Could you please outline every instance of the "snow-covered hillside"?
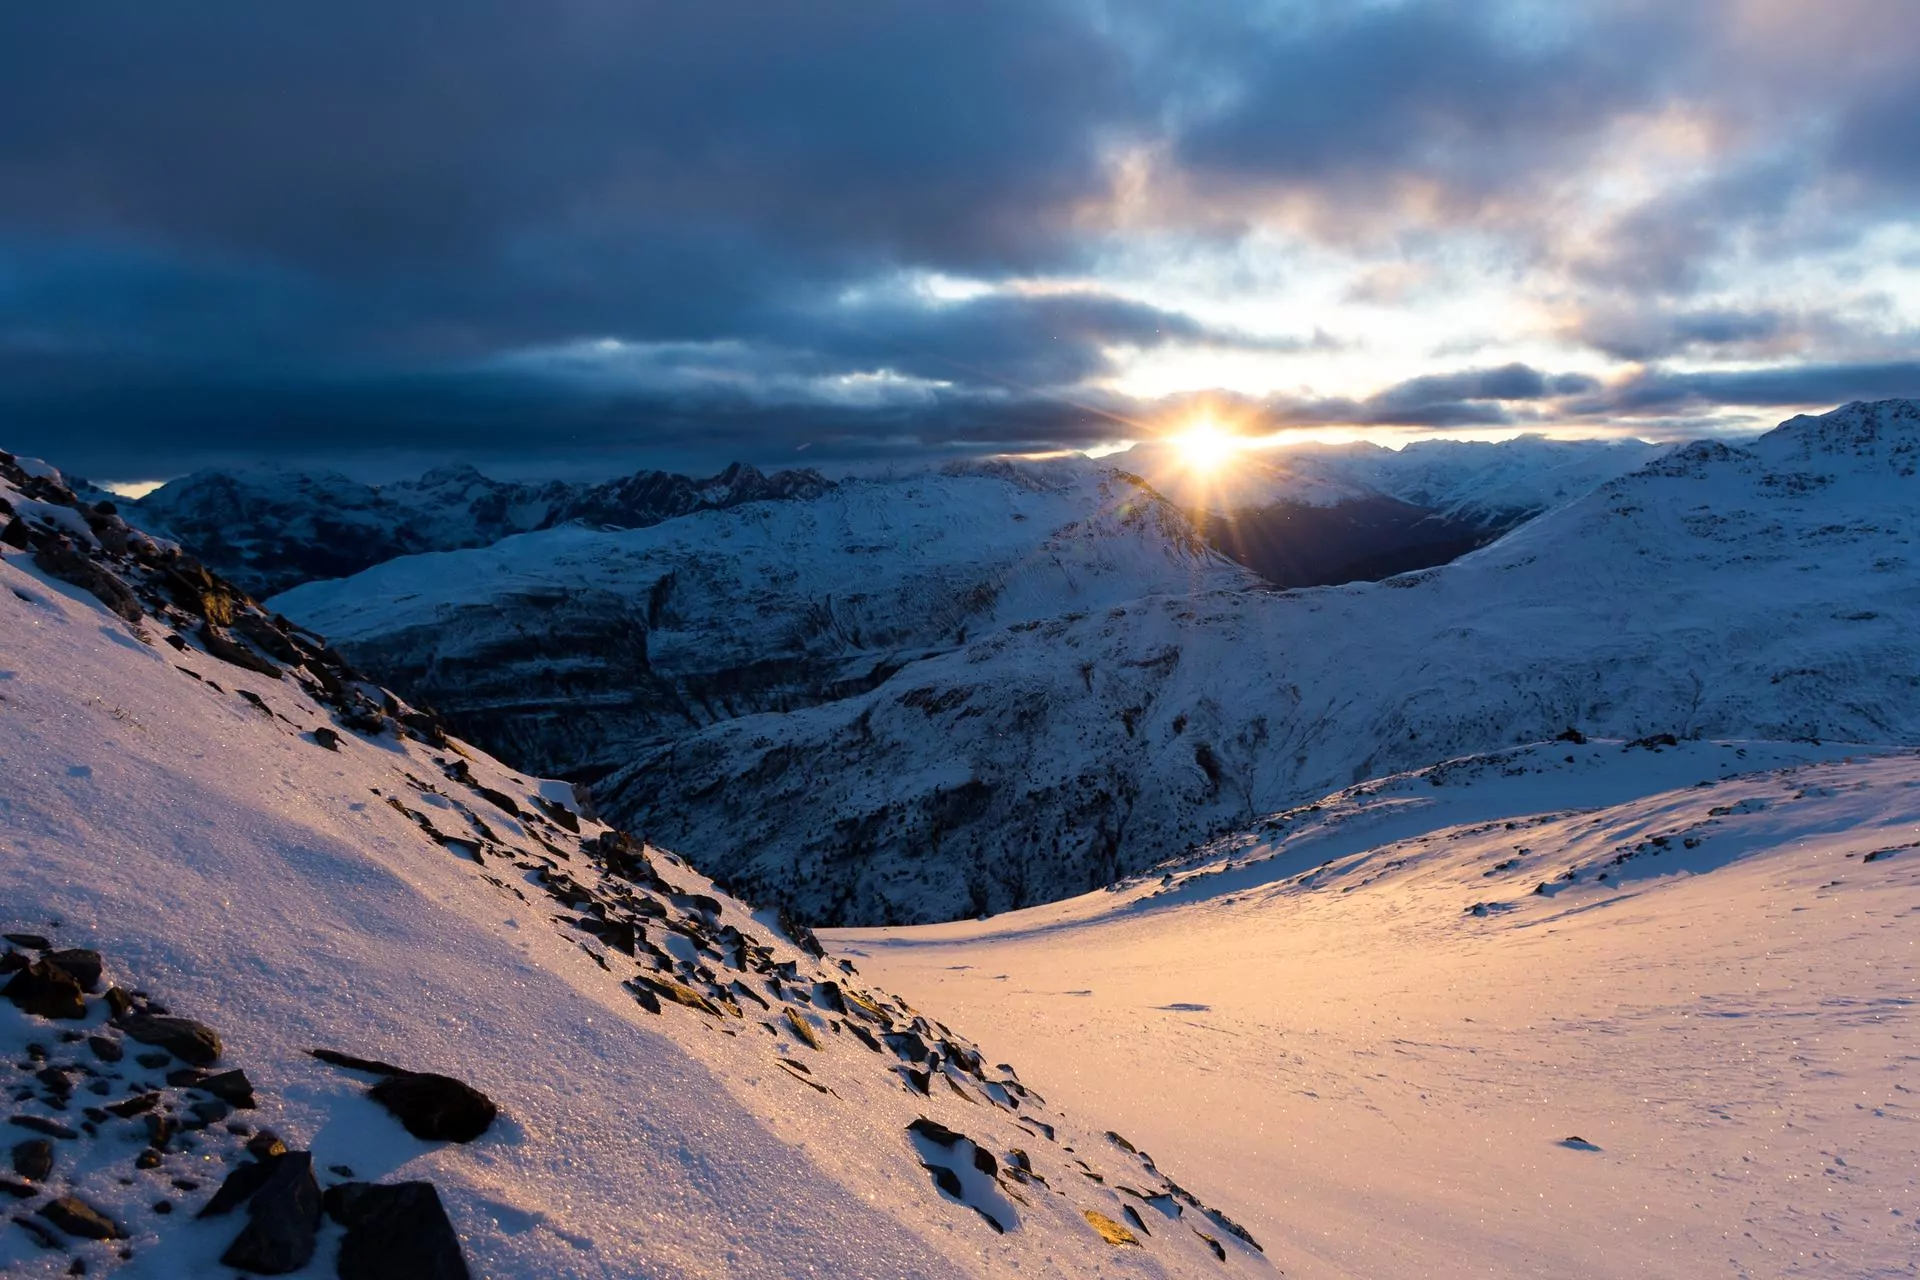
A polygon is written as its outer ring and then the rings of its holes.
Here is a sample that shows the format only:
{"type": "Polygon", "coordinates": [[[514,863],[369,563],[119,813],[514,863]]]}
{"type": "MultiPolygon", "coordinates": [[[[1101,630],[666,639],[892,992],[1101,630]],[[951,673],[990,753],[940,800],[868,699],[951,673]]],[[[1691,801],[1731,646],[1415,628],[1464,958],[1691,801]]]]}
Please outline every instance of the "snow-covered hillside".
{"type": "Polygon", "coordinates": [[[312,579],[344,577],[399,555],[486,545],[510,535],[576,521],[620,528],[642,527],[700,510],[722,509],[747,502],[813,497],[832,486],[814,471],[781,471],[769,477],[738,463],[716,476],[702,480],[650,470],[605,483],[494,481],[470,466],[442,467],[415,479],[374,487],[341,475],[269,469],[200,472],[166,484],[127,508],[141,525],[182,541],[212,568],[262,597],[312,579]]]}
{"type": "Polygon", "coordinates": [[[980,922],[826,936],[830,947],[914,998],[965,1012],[990,1033],[987,1047],[1045,1067],[1035,1084],[1121,1120],[1129,1137],[1198,1170],[1297,1280],[1328,1277],[1845,1278],[1913,1276],[1920,1253],[1920,1083],[1914,1075],[1920,1028],[1920,755],[1867,758],[1805,744],[1551,742],[1380,780],[1265,819],[1170,868],[1110,891],[980,922]]]}
{"type": "Polygon", "coordinates": [[[909,665],[872,692],[782,716],[758,715],[717,723],[645,757],[595,789],[613,811],[748,891],[784,900],[817,921],[906,923],[1009,908],[1095,888],[1197,838],[1327,790],[1450,755],[1548,737],[1567,727],[1629,739],[1657,733],[1920,743],[1920,586],[1912,564],[1920,528],[1920,407],[1894,400],[1791,421],[1749,447],[1696,443],[1551,512],[1458,563],[1376,584],[1287,592],[1237,591],[1161,596],[980,635],[959,651],[909,665]]]}
{"type": "Polygon", "coordinates": [[[867,691],[910,661],[959,647],[975,637],[1075,609],[1098,610],[1147,594],[1202,592],[1256,581],[1206,547],[1176,509],[1118,472],[1082,461],[1045,467],[981,465],[887,481],[848,481],[810,500],[745,505],[624,532],[568,527],[507,539],[487,548],[396,560],[344,581],[311,583],[273,599],[271,607],[325,634],[358,662],[449,715],[474,739],[527,767],[591,777],[630,763],[638,753],[717,720],[760,711],[783,711],[867,691]]]}
{"type": "Polygon", "coordinates": [[[537,781],[445,736],[435,721],[365,682],[315,637],[279,623],[171,546],[133,532],[112,512],[77,505],[52,469],[0,453],[0,1027],[12,1164],[1,1172],[0,1268],[11,1274],[192,1278],[246,1272],[370,1277],[696,1277],[1263,1274],[1274,1267],[1224,1219],[1099,1128],[1082,1129],[936,1019],[882,993],[666,854],[601,825],[566,786],[537,781]]]}

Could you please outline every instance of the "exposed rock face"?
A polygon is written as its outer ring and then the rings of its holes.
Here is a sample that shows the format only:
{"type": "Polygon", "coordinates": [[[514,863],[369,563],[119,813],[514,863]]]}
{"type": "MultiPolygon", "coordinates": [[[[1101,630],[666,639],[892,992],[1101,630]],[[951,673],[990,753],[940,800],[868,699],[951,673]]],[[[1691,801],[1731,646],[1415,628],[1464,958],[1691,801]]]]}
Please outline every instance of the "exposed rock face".
{"type": "Polygon", "coordinates": [[[833,486],[814,471],[781,471],[769,477],[748,466],[736,464],[705,480],[651,470],[601,484],[496,482],[467,466],[441,468],[415,480],[374,487],[334,474],[204,471],[167,484],[133,505],[141,522],[188,545],[209,565],[253,594],[265,596],[309,580],[345,577],[396,556],[487,545],[511,535],[576,522],[616,528],[640,528],[699,510],[722,509],[748,502],[811,497],[833,486]]]}
{"type": "Polygon", "coordinates": [[[46,1018],[75,1019],[86,1017],[82,985],[66,970],[43,959],[16,971],[3,990],[10,1002],[30,1014],[46,1018]]]}
{"type": "Polygon", "coordinates": [[[313,1174],[311,1155],[305,1152],[288,1152],[274,1159],[263,1182],[248,1200],[249,1221],[220,1258],[223,1264],[243,1270],[270,1275],[290,1273],[306,1265],[313,1258],[321,1212],[321,1194],[313,1174]]]}

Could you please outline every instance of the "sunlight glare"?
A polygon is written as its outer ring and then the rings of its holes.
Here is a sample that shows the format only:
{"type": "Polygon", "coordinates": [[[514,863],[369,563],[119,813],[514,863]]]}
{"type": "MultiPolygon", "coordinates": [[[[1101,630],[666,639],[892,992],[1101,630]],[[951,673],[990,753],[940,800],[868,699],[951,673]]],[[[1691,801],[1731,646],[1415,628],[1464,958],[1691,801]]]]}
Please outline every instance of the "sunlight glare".
{"type": "Polygon", "coordinates": [[[1224,464],[1242,446],[1239,437],[1225,431],[1214,420],[1203,418],[1195,421],[1172,440],[1190,470],[1200,473],[1211,473],[1224,464]]]}

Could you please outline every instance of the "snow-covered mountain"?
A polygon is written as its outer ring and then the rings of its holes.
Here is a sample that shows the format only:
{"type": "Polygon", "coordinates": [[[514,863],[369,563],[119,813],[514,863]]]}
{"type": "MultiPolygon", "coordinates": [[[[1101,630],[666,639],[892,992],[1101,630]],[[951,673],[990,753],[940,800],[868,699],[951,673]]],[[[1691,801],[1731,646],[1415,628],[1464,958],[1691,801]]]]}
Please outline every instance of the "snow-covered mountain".
{"type": "Polygon", "coordinates": [[[364,680],[316,637],[273,619],[187,555],[74,498],[51,467],[0,453],[0,1069],[10,1094],[0,1267],[10,1275],[337,1274],[343,1277],[694,1277],[1259,1274],[1274,1269],[1248,1237],[1116,1134],[1079,1126],[930,1014],[864,985],[851,964],[825,959],[809,936],[724,894],[674,856],[603,825],[568,786],[537,781],[447,737],[435,720],[364,680]]]}
{"type": "Polygon", "coordinates": [[[1700,442],[1614,480],[1451,565],[1374,584],[1283,592],[1238,589],[1157,596],[974,636],[962,649],[908,665],[870,692],[790,713],[725,719],[640,758],[595,789],[610,810],[751,893],[784,901],[813,921],[906,923],[1009,908],[1096,888],[1198,838],[1327,790],[1450,755],[1578,731],[1631,739],[1658,734],[1920,743],[1920,589],[1912,559],[1920,525],[1920,406],[1893,400],[1792,420],[1746,448],[1700,442]]]}
{"type": "Polygon", "coordinates": [[[271,607],[327,635],[357,662],[445,713],[475,740],[529,768],[589,779],[628,764],[639,754],[724,718],[803,707],[872,690],[907,663],[1071,610],[1098,611],[1147,594],[1189,595],[1257,581],[1206,547],[1180,513],[1136,480],[1083,459],[1046,465],[972,464],[885,481],[848,481],[808,500],[743,505],[622,532],[568,526],[504,540],[487,548],[394,560],[347,580],[311,583],[272,599],[271,607]]]}
{"type": "Polygon", "coordinates": [[[813,497],[833,487],[815,471],[782,471],[769,476],[737,463],[707,480],[651,470],[603,483],[493,481],[471,466],[441,467],[418,478],[375,487],[338,474],[274,470],[203,471],[169,483],[127,507],[143,525],[192,547],[200,559],[253,594],[265,596],[312,579],[344,577],[399,555],[487,545],[509,535],[574,522],[621,528],[642,527],[694,512],[768,500],[813,497]]]}
{"type": "Polygon", "coordinates": [[[1920,1019],[1913,941],[1920,918],[1920,756],[1855,757],[1807,744],[1686,742],[1639,747],[1596,741],[1540,744],[1372,781],[1275,815],[1117,890],[976,922],[824,936],[828,946],[912,998],[968,1014],[995,1054],[1017,1053],[1049,1097],[1099,1109],[1161,1157],[1197,1171],[1297,1280],[1361,1277],[1804,1277],[1838,1280],[1909,1275],[1920,1252],[1920,1169],[1912,1142],[1920,1107],[1912,1072],[1920,1019]]]}
{"type": "Polygon", "coordinates": [[[1543,511],[1586,494],[1606,481],[1636,469],[1668,449],[1636,440],[1562,440],[1525,436],[1502,442],[1422,441],[1397,450],[1368,443],[1312,444],[1237,452],[1227,466],[1195,469],[1179,444],[1142,444],[1115,458],[1193,515],[1207,537],[1224,552],[1281,587],[1338,584],[1440,565],[1482,545],[1543,511]]]}

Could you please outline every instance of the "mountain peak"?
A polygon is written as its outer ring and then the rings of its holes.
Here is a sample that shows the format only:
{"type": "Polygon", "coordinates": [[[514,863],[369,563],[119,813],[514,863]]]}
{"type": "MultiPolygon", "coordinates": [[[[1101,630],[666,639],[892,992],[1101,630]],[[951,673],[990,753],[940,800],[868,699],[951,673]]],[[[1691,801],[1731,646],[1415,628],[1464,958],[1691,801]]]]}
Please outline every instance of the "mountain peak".
{"type": "Polygon", "coordinates": [[[1878,467],[1891,464],[1899,475],[1913,476],[1920,461],[1920,403],[1910,399],[1890,399],[1875,401],[1854,401],[1822,415],[1799,415],[1784,422],[1755,442],[1755,450],[1771,461],[1813,461],[1817,459],[1871,460],[1878,467]]]}

